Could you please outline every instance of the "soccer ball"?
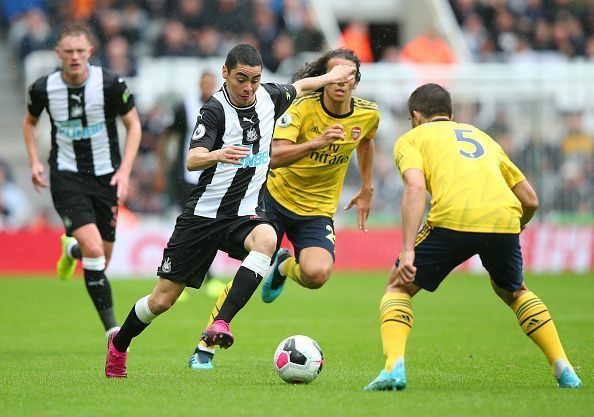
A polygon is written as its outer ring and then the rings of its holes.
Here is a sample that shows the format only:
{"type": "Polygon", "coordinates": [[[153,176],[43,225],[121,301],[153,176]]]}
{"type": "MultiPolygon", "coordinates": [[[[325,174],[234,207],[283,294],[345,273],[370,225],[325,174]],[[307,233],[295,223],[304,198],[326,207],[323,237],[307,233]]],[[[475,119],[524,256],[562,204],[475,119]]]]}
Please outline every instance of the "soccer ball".
{"type": "Polygon", "coordinates": [[[280,343],[277,348],[274,357],[274,366],[280,377],[286,382],[296,384],[305,383],[309,383],[316,379],[322,369],[324,361],[322,351],[317,343],[312,339],[306,336],[300,335],[295,335],[287,338],[280,343]]]}

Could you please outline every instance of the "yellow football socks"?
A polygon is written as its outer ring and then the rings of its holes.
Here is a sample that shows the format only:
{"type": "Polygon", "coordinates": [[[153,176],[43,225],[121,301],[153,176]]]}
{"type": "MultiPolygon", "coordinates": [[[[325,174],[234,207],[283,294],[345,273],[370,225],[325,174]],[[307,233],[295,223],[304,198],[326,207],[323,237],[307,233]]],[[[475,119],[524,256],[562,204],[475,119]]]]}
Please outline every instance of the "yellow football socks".
{"type": "Polygon", "coordinates": [[[407,338],[411,330],[413,323],[413,318],[411,298],[408,294],[391,292],[384,295],[380,302],[380,326],[383,349],[386,360],[385,368],[389,373],[397,360],[404,357],[407,338]]]}
{"type": "Polygon", "coordinates": [[[308,287],[304,283],[302,279],[300,271],[300,267],[295,258],[296,257],[291,257],[283,261],[281,271],[283,275],[289,278],[297,283],[303,287],[308,287]]]}
{"type": "Polygon", "coordinates": [[[552,367],[556,361],[562,358],[569,366],[569,362],[562,346],[555,326],[545,304],[532,292],[528,293],[515,300],[511,307],[515,313],[519,323],[524,333],[532,339],[544,353],[552,367]]]}
{"type": "MultiPolygon", "coordinates": [[[[229,281],[223,290],[219,295],[216,301],[208,320],[207,327],[214,321],[214,319],[218,314],[222,305],[226,298],[232,285],[233,281],[229,281]]],[[[215,349],[215,346],[208,346],[204,341],[200,340],[199,343],[200,346],[207,347],[211,349],[215,349]]]]}

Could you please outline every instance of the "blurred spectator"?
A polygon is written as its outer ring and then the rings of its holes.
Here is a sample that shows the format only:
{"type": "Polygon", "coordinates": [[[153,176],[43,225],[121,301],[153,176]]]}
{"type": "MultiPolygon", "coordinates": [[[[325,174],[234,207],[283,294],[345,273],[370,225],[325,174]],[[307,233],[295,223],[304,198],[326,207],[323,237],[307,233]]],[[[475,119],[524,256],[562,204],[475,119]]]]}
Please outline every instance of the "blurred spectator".
{"type": "Polygon", "coordinates": [[[13,182],[9,166],[6,162],[0,160],[0,230],[13,230],[25,227],[34,220],[34,211],[31,203],[24,192],[13,182]]]}
{"type": "Polygon", "coordinates": [[[361,62],[373,62],[374,58],[371,46],[371,41],[369,35],[369,29],[367,23],[358,20],[354,20],[347,25],[342,31],[340,41],[340,46],[348,49],[352,49],[356,55],[360,58],[361,62]]]}
{"type": "Polygon", "coordinates": [[[180,20],[188,29],[200,29],[208,23],[212,16],[208,16],[204,6],[204,0],[179,0],[177,15],[180,20]]]}
{"type": "Polygon", "coordinates": [[[95,10],[95,0],[70,0],[69,5],[69,11],[73,19],[77,21],[85,21],[90,18],[93,14],[95,10]]]}
{"type": "Polygon", "coordinates": [[[585,0],[581,2],[570,0],[505,0],[489,1],[467,0],[450,0],[455,15],[462,28],[465,38],[476,61],[503,61],[510,60],[516,62],[562,62],[586,55],[586,38],[592,34],[594,26],[594,0],[585,0]],[[486,31],[487,39],[482,38],[486,31]]]}
{"type": "Polygon", "coordinates": [[[141,8],[140,3],[141,0],[124,0],[121,16],[122,32],[123,35],[130,44],[134,44],[140,41],[142,38],[143,33],[146,29],[150,21],[147,12],[141,8]]]}
{"type": "Polygon", "coordinates": [[[191,52],[188,42],[189,40],[187,31],[184,25],[179,20],[168,20],[164,27],[162,35],[155,49],[155,56],[188,56],[191,52]]]}
{"type": "Polygon", "coordinates": [[[271,71],[286,76],[290,76],[297,68],[299,65],[295,62],[294,45],[292,37],[285,33],[281,33],[273,40],[271,55],[264,61],[264,65],[271,71]]]}
{"type": "Polygon", "coordinates": [[[583,130],[581,113],[573,113],[568,116],[567,125],[569,130],[561,142],[561,151],[563,156],[567,159],[574,159],[578,160],[591,159],[594,155],[594,140],[588,133],[583,130]]]}
{"type": "Polygon", "coordinates": [[[177,104],[175,108],[173,121],[160,135],[157,145],[157,165],[155,181],[155,188],[159,191],[167,191],[171,199],[180,207],[185,203],[191,191],[197,183],[199,172],[189,172],[186,167],[186,159],[193,130],[195,126],[199,110],[215,91],[217,87],[217,80],[213,73],[205,72],[198,79],[198,94],[185,97],[182,102],[177,104]],[[177,143],[174,160],[169,162],[167,145],[171,136],[176,137],[177,143]],[[172,174],[168,180],[167,173],[172,174]]]}
{"type": "Polygon", "coordinates": [[[107,41],[111,38],[118,36],[123,36],[122,27],[123,20],[120,10],[107,8],[103,9],[98,9],[95,16],[90,21],[95,24],[95,28],[101,49],[103,48],[107,41]]]}
{"type": "Polygon", "coordinates": [[[135,62],[131,54],[128,41],[123,36],[117,36],[110,39],[105,46],[104,51],[104,65],[109,69],[117,73],[122,76],[135,76],[137,71],[135,62]]]}
{"type": "Polygon", "coordinates": [[[571,212],[584,213],[593,211],[591,192],[593,184],[589,183],[585,175],[585,172],[580,164],[574,161],[569,161],[563,164],[561,173],[562,179],[562,183],[558,190],[554,203],[554,208],[559,211],[566,212],[571,212]]]}
{"type": "Polygon", "coordinates": [[[233,35],[238,35],[252,30],[246,17],[251,15],[247,10],[243,10],[239,7],[238,0],[216,0],[216,4],[214,8],[213,17],[214,26],[226,36],[233,35]]]}
{"type": "Polygon", "coordinates": [[[454,54],[449,46],[437,33],[434,29],[430,29],[428,32],[415,38],[405,45],[401,52],[401,60],[405,62],[424,64],[436,64],[440,63],[444,64],[453,63],[455,60],[454,54]]]}
{"type": "Polygon", "coordinates": [[[380,60],[377,62],[386,63],[398,63],[400,60],[400,51],[398,47],[394,45],[389,45],[382,50],[380,60]]]}
{"type": "Polygon", "coordinates": [[[467,16],[462,25],[462,33],[470,52],[475,59],[479,60],[489,40],[488,33],[480,16],[473,12],[471,15],[467,16]]]}
{"type": "Polygon", "coordinates": [[[198,39],[197,48],[196,54],[200,57],[210,57],[222,54],[221,53],[220,38],[219,34],[214,27],[210,26],[205,26],[201,31],[198,39]]]}
{"type": "Polygon", "coordinates": [[[22,60],[30,53],[37,50],[51,49],[51,48],[55,42],[50,24],[46,15],[41,9],[33,9],[28,11],[25,17],[25,25],[26,31],[20,42],[19,59],[22,60]]]}
{"type": "Polygon", "coordinates": [[[298,53],[308,51],[313,51],[317,52],[322,51],[325,47],[325,38],[321,31],[315,26],[314,18],[308,10],[304,8],[302,11],[302,27],[294,34],[294,42],[295,52],[298,53]]]}

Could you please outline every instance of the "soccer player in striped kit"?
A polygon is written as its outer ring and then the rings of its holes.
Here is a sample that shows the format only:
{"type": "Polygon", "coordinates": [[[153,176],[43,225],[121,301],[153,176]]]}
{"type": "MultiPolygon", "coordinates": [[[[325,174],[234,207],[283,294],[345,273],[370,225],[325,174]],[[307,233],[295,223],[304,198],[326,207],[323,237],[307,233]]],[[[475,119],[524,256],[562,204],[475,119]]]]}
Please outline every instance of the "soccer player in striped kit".
{"type": "Polygon", "coordinates": [[[130,174],[141,140],[141,126],[132,95],[124,80],[114,73],[88,63],[93,51],[90,33],[83,26],[71,25],[61,29],[55,50],[61,62],[60,69],[35,81],[28,89],[28,108],[22,126],[30,164],[32,184],[38,190],[49,186],[54,205],[64,224],[67,233],[62,236],[62,255],[57,265],[58,276],[63,280],[69,280],[73,275],[78,259],[82,259],[86,287],[108,336],[119,328],[115,319],[110,285],[105,275],[105,269],[111,256],[115,239],[118,204],[126,198],[130,174]],[[48,112],[51,124],[50,181],[48,185],[44,164],[39,159],[36,126],[44,109],[48,112]],[[126,129],[126,141],[123,158],[120,154],[116,124],[116,117],[120,117],[126,129]]]}
{"type": "Polygon", "coordinates": [[[305,78],[292,84],[261,84],[262,58],[259,52],[250,45],[240,44],[231,49],[222,68],[222,73],[225,83],[200,110],[193,133],[187,160],[188,170],[200,172],[198,181],[177,221],[157,273],[160,278],[152,293],[140,299],[132,308],[120,331],[110,338],[105,369],[106,377],[127,378],[126,363],[128,346],[158,315],[168,310],[175,302],[186,286],[199,288],[218,250],[222,250],[242,261],[226,298],[214,320],[201,335],[207,345],[231,346],[234,339],[229,329],[229,323],[250,298],[269,268],[277,243],[276,231],[269,221],[262,216],[264,187],[270,166],[270,152],[275,122],[287,109],[295,98],[328,84],[348,82],[354,78],[354,67],[341,65],[335,67],[331,72],[318,77],[305,78]]]}

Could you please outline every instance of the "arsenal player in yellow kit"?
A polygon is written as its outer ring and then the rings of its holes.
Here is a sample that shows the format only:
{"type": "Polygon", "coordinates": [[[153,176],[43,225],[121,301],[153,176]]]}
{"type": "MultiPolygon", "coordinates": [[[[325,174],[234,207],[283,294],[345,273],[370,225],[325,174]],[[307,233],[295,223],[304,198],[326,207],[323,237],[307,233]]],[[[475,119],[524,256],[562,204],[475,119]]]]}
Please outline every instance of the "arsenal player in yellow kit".
{"type": "Polygon", "coordinates": [[[380,303],[381,335],[386,362],[378,376],[367,386],[365,390],[403,390],[407,384],[404,360],[406,340],[413,324],[412,297],[422,289],[434,292],[451,270],[477,253],[489,275],[493,290],[514,312],[523,331],[533,340],[546,356],[560,388],[579,388],[582,384],[566,356],[547,306],[526,286],[522,273],[522,255],[518,236],[537,210],[538,197],[519,169],[514,165],[496,142],[474,126],[453,121],[450,93],[438,84],[425,84],[414,91],[407,102],[413,129],[396,141],[393,155],[405,185],[402,203],[403,250],[390,274],[386,291],[380,303]],[[431,206],[425,225],[419,230],[425,210],[426,191],[431,194],[431,206]]]}

